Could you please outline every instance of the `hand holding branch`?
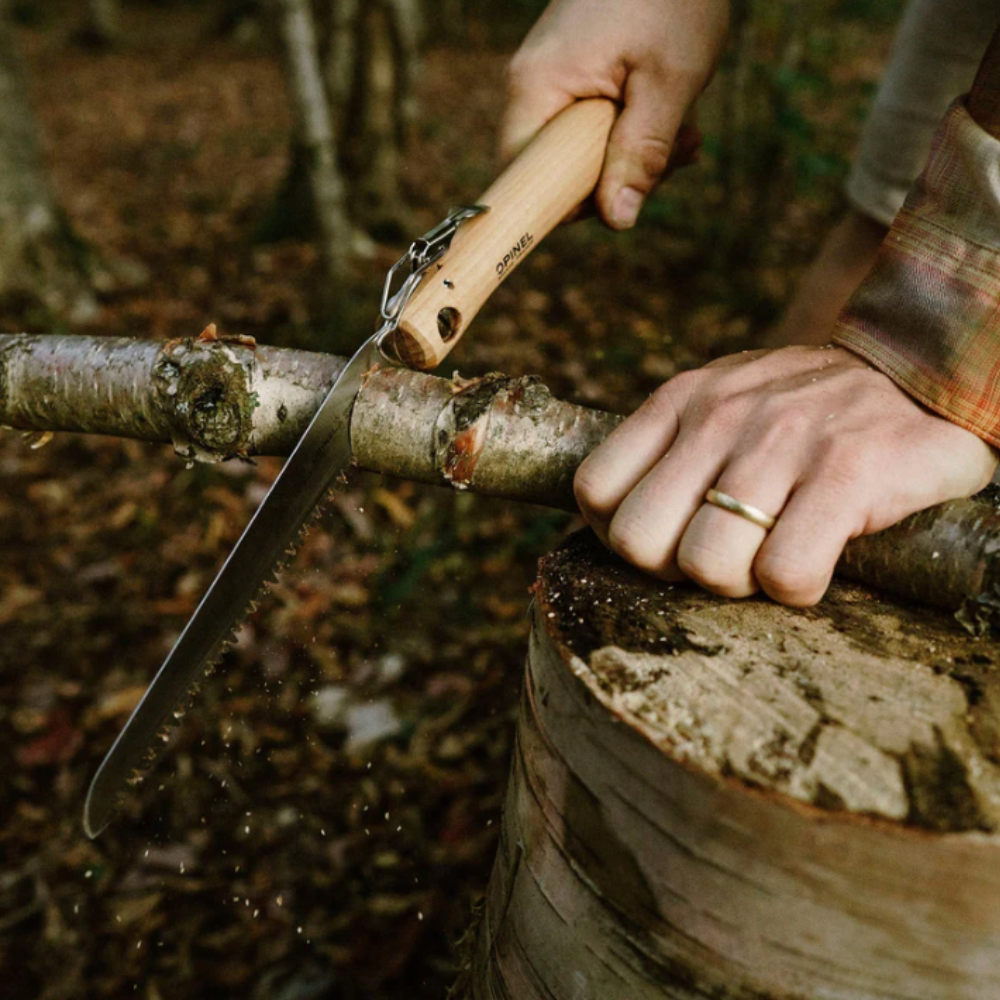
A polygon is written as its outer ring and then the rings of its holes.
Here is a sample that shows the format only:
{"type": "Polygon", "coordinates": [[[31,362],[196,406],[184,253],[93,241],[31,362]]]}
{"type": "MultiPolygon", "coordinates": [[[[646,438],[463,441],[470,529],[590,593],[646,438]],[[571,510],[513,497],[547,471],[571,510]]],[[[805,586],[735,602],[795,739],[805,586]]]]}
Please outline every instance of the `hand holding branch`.
{"type": "Polygon", "coordinates": [[[994,450],[978,437],[922,407],[885,376],[842,347],[747,352],[680,375],[666,383],[583,463],[576,477],[576,495],[586,519],[612,549],[642,569],[668,580],[686,577],[723,596],[744,597],[762,589],[775,600],[794,606],[814,605],[824,594],[843,548],[850,539],[882,530],[924,507],[977,492],[988,484],[998,462],[994,450]],[[713,488],[776,519],[772,530],[705,501],[713,488]]]}

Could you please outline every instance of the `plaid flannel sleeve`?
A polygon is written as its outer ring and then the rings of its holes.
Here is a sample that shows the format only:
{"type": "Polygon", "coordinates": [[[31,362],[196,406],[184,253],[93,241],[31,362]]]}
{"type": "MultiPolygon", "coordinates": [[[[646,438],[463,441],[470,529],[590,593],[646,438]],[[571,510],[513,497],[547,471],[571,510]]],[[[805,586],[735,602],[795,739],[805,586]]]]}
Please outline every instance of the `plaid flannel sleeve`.
{"type": "Polygon", "coordinates": [[[832,340],[863,357],[924,405],[1000,448],[1000,30],[996,31],[969,95],[953,104],[938,131],[927,166],[892,225],[873,268],[840,315],[832,340]]]}

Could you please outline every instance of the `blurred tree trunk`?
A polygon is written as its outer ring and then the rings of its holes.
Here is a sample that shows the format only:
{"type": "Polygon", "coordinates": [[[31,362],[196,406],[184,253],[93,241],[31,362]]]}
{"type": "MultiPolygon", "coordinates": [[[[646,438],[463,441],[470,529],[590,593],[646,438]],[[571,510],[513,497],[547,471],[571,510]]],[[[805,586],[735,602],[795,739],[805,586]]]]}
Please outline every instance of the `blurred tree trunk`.
{"type": "Polygon", "coordinates": [[[401,184],[405,148],[414,118],[414,84],[418,66],[421,23],[419,0],[326,0],[314,7],[308,0],[277,0],[282,19],[295,114],[289,169],[260,235],[265,239],[323,236],[335,222],[341,237],[337,244],[349,254],[363,256],[370,252],[370,243],[361,229],[396,238],[410,230],[401,184]],[[314,188],[324,175],[336,175],[344,192],[341,201],[349,235],[344,239],[339,215],[327,222],[312,208],[326,202],[324,192],[314,188]],[[289,18],[311,24],[311,31],[288,32],[289,18]],[[319,149],[326,165],[318,174],[314,166],[319,149]]]}
{"type": "Polygon", "coordinates": [[[212,27],[212,34],[242,42],[246,42],[259,37],[262,32],[266,5],[264,0],[227,0],[212,27]]]}
{"type": "Polygon", "coordinates": [[[750,95],[753,70],[754,38],[755,21],[752,16],[752,0],[735,0],[731,7],[729,38],[732,68],[726,80],[726,89],[722,112],[722,134],[724,138],[720,152],[720,171],[728,209],[738,210],[746,189],[745,176],[748,165],[749,111],[747,104],[750,95]]]}
{"type": "MultiPolygon", "coordinates": [[[[311,194],[321,251],[334,286],[342,284],[348,269],[351,226],[347,213],[345,185],[340,168],[338,146],[334,135],[329,104],[320,67],[316,30],[309,0],[277,0],[290,92],[295,114],[292,165],[284,186],[284,201],[304,187],[311,194]],[[304,176],[306,185],[299,184],[299,178],[304,176]]],[[[279,206],[283,199],[279,194],[279,206]]]]}
{"type": "Polygon", "coordinates": [[[353,88],[340,112],[346,174],[358,199],[359,221],[369,229],[407,229],[405,205],[400,185],[405,149],[414,118],[414,88],[419,54],[420,20],[417,0],[378,0],[364,4],[357,22],[353,88]]]}
{"type": "Polygon", "coordinates": [[[85,247],[73,234],[66,218],[56,203],[42,160],[25,74],[7,14],[10,4],[0,0],[0,301],[40,304],[52,313],[80,323],[95,318],[96,306],[90,285],[90,261],[85,247]]]}
{"type": "Polygon", "coordinates": [[[357,29],[362,0],[326,0],[328,30],[324,63],[324,74],[333,117],[338,134],[342,134],[347,129],[347,111],[358,68],[360,54],[357,36],[357,29]]]}
{"type": "Polygon", "coordinates": [[[817,80],[830,77],[830,67],[818,56],[807,66],[806,51],[813,20],[797,0],[733,0],[727,58],[728,72],[723,74],[719,174],[729,224],[715,242],[715,253],[740,274],[739,264],[749,259],[758,259],[772,250],[775,224],[785,218],[787,206],[801,179],[800,171],[802,155],[814,147],[814,128],[802,106],[806,95],[817,80]]]}
{"type": "Polygon", "coordinates": [[[109,48],[118,44],[122,36],[120,0],[88,0],[83,23],[77,33],[77,39],[84,44],[99,48],[109,48]]]}

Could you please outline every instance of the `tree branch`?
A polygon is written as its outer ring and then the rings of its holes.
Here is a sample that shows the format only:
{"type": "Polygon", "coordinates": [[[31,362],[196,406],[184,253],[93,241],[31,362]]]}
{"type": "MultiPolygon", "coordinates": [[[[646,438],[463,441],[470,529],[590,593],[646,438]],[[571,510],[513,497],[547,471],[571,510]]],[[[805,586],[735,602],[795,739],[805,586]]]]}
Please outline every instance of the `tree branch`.
{"type": "MultiPolygon", "coordinates": [[[[0,425],[26,430],[87,432],[172,443],[181,458],[206,462],[290,453],[344,362],[338,357],[207,337],[159,342],[133,339],[0,334],[0,425]]],[[[354,406],[351,430],[355,460],[361,468],[419,481],[574,511],[572,480],[577,466],[623,419],[618,416],[554,399],[538,378],[491,375],[470,382],[452,381],[391,366],[370,372],[354,406]]],[[[957,610],[968,627],[983,632],[1000,618],[1000,515],[991,496],[983,495],[927,510],[884,532],[849,543],[839,567],[841,574],[922,602],[957,610]]]]}
{"type": "MultiPolygon", "coordinates": [[[[233,339],[188,339],[159,342],[125,338],[0,334],[0,424],[23,430],[85,432],[172,443],[180,457],[205,463],[263,455],[289,454],[345,361],[329,355],[270,347],[233,339]]],[[[470,382],[452,381],[390,366],[370,373],[354,407],[351,440],[357,464],[374,472],[573,510],[572,477],[579,462],[621,421],[620,417],[554,399],[538,379],[492,375],[470,382]]]]}

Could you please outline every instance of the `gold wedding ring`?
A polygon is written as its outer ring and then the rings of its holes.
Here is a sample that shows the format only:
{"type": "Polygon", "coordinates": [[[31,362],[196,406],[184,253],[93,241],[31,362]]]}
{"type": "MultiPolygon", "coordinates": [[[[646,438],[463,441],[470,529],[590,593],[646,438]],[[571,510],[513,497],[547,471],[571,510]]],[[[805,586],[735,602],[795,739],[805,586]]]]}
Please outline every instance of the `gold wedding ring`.
{"type": "Polygon", "coordinates": [[[709,489],[705,497],[706,502],[737,515],[753,523],[766,530],[773,528],[776,523],[776,518],[767,514],[758,508],[742,502],[727,494],[714,489],[709,489]]]}

